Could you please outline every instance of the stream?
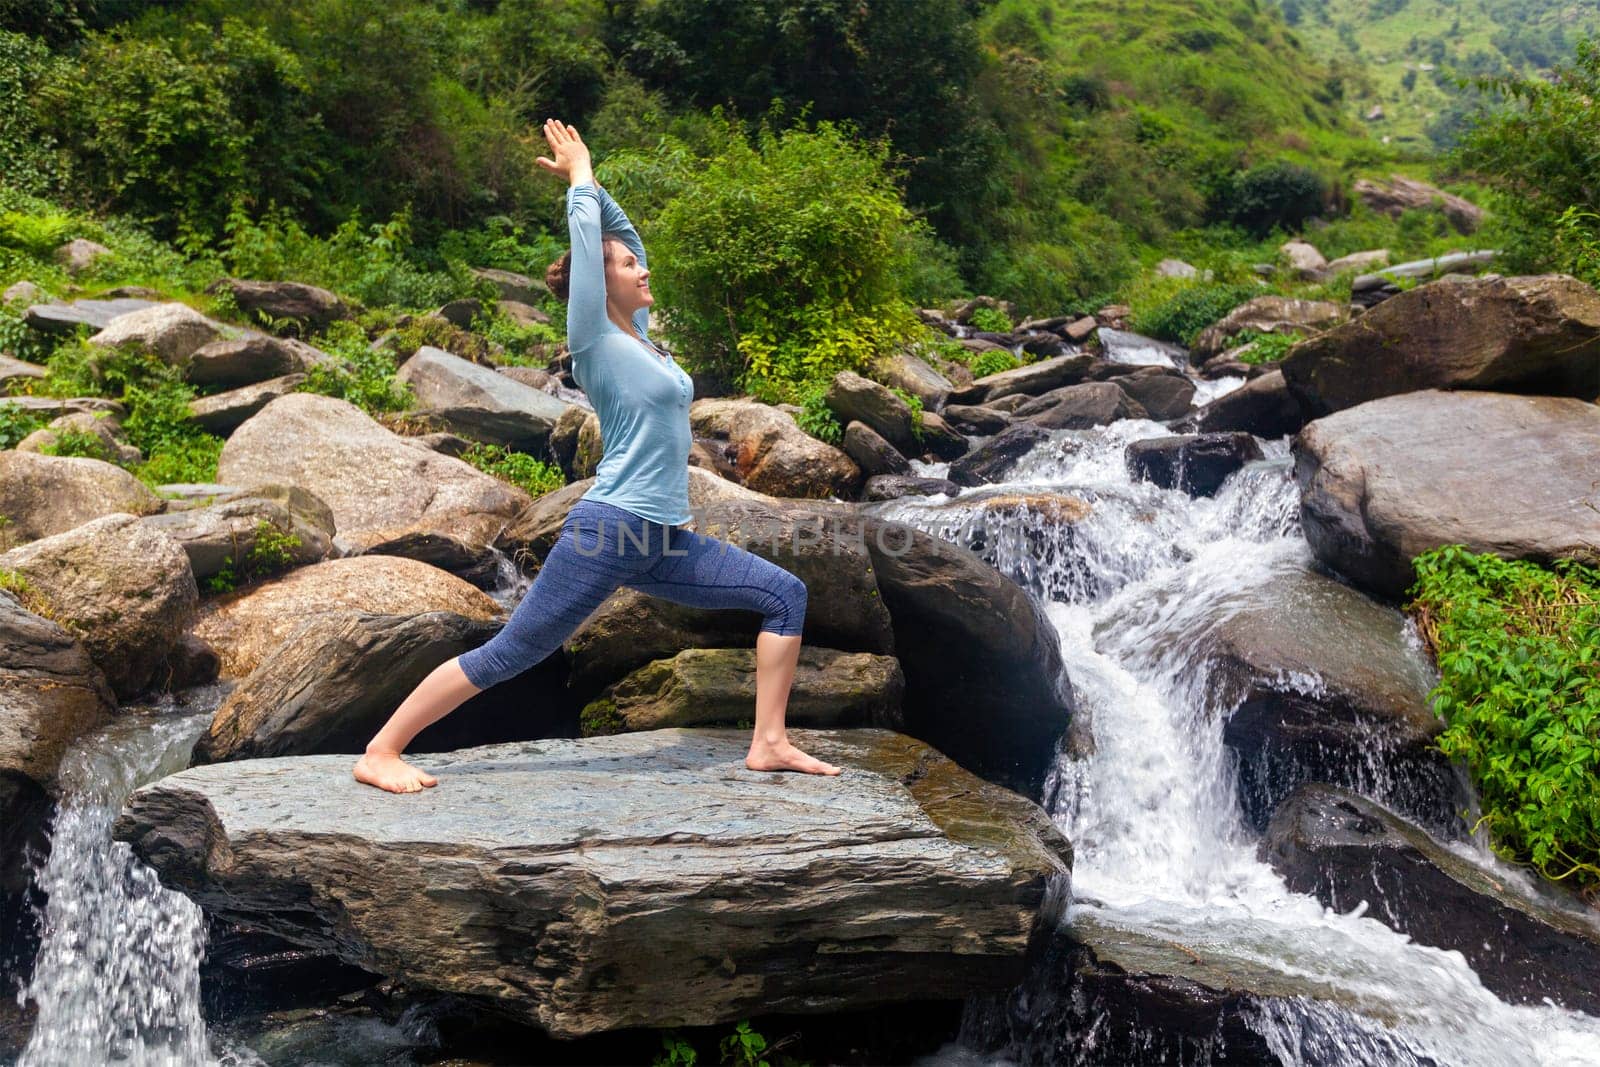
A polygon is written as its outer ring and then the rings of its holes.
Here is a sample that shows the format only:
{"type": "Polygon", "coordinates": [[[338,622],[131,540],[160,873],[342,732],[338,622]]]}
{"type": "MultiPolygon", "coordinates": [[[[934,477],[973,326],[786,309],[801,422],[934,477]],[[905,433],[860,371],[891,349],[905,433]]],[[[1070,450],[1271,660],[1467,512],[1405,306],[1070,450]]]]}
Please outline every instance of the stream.
{"type": "MultiPolygon", "coordinates": [[[[1299,517],[1286,440],[1263,442],[1266,458],[1233,475],[1215,498],[1199,499],[1130,480],[1122,459],[1127,442],[1171,432],[1156,422],[1132,419],[1090,431],[1057,431],[1001,484],[964,490],[960,497],[903,497],[867,509],[962,544],[982,534],[981,555],[1041,596],[1094,741],[1093,755],[1060,755],[1045,784],[1045,807],[1077,849],[1067,921],[1138,932],[1246,969],[1269,969],[1307,993],[1256,1001],[1248,1023],[1283,1064],[1600,1065],[1600,1019],[1550,1007],[1508,1005],[1487,991],[1459,954],[1418,945],[1357,910],[1338,915],[1286,886],[1256,855],[1256,837],[1241,817],[1219,709],[1208,705],[1199,649],[1211,627],[1276,580],[1313,566],[1299,517]],[[1092,505],[1055,551],[1040,551],[1053,532],[976,521],[972,501],[996,492],[1069,494],[1092,505]]],[[[90,1064],[404,1063],[433,1042],[425,1018],[393,1026],[370,1019],[319,1018],[300,1026],[248,1031],[205,1025],[200,992],[206,926],[196,905],[166,889],[109,834],[116,813],[132,788],[182,768],[224,691],[209,687],[184,693],[184,700],[125,708],[115,724],[78,742],[62,767],[65,788],[51,856],[37,876],[49,894],[42,947],[31,982],[20,997],[38,1010],[21,1067],[90,1064]]],[[[1067,1044],[1004,1036],[1028,1030],[1059,1002],[1043,998],[1012,1011],[1009,1023],[969,1004],[960,1039],[919,1062],[929,1065],[1100,1062],[1095,1049],[1118,1020],[1104,1018],[1076,1028],[1067,1044]]],[[[508,604],[521,593],[513,568],[493,595],[508,604]]],[[[1467,842],[1477,862],[1511,879],[1480,843],[1467,842]]],[[[1240,382],[1204,383],[1197,404],[1240,382]]],[[[914,463],[918,474],[942,476],[948,465],[914,463]]]]}

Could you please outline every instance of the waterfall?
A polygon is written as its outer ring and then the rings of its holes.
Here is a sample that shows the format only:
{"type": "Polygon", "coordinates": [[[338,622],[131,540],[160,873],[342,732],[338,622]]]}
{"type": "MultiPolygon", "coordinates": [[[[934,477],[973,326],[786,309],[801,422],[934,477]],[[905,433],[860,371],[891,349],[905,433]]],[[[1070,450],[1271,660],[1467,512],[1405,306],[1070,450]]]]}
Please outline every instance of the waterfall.
{"type": "Polygon", "coordinates": [[[31,980],[18,997],[37,1006],[37,1019],[19,1064],[23,1067],[67,1067],[110,1063],[157,1067],[189,1067],[212,1060],[200,1007],[199,967],[205,944],[201,910],[182,894],[163,888],[152,871],[134,859],[127,845],[111,840],[111,826],[127,795],[140,784],[186,767],[194,740],[209,721],[220,694],[203,689],[190,695],[205,704],[205,710],[175,709],[172,704],[125,708],[111,725],[78,741],[64,757],[60,772],[62,794],[53,826],[51,854],[34,878],[49,895],[42,919],[42,943],[31,980]]]}
{"type": "MultiPolygon", "coordinates": [[[[1459,953],[1419,945],[1360,912],[1332,913],[1312,897],[1290,892],[1272,868],[1256,858],[1256,838],[1240,817],[1231,758],[1221,739],[1226,708],[1210,707],[1201,647],[1210,629],[1277,579],[1312,564],[1301,529],[1286,440],[1264,442],[1265,459],[1234,474],[1214,499],[1197,498],[1131,480],[1122,457],[1129,441],[1171,433],[1159,423],[1131,419],[1088,431],[1059,431],[1024,458],[1005,483],[964,490],[958,497],[906,497],[872,507],[875,512],[969,547],[1043,598],[1094,744],[1090,754],[1062,752],[1044,787],[1047,811],[1074,843],[1073,901],[1064,920],[1130,930],[1245,970],[1265,968],[1303,986],[1309,995],[1264,999],[1254,1004],[1247,1023],[1284,1064],[1420,1064],[1483,1065],[1600,1063],[1600,1020],[1552,1007],[1507,1005],[1487,991],[1459,953]],[[1042,533],[1025,508],[984,508],[984,497],[1059,493],[1088,503],[1088,516],[1042,533]]],[[[1082,1028],[1075,1050],[1011,1047],[998,1062],[1103,1062],[1092,1054],[1096,1024],[1082,1028]]],[[[971,1050],[950,1045],[929,1063],[970,1063],[971,1050]]],[[[943,473],[925,463],[918,474],[943,473]]]]}

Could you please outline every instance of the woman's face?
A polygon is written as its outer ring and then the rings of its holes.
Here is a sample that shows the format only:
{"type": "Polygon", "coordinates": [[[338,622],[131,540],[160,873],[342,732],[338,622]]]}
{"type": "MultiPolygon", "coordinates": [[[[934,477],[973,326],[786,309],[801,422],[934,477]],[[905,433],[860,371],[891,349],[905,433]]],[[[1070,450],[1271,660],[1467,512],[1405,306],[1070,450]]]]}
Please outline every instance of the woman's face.
{"type": "Polygon", "coordinates": [[[607,240],[605,249],[606,283],[607,300],[625,318],[629,318],[641,307],[647,308],[653,305],[653,298],[648,283],[649,271],[641,266],[633,252],[621,241],[607,240]]]}

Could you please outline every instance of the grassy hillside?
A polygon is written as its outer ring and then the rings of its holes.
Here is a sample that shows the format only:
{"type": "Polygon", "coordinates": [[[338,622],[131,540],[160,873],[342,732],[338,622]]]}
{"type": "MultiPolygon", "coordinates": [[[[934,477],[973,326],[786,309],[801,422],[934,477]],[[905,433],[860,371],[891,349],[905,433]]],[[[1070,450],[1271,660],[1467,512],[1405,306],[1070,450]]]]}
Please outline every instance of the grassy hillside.
{"type": "Polygon", "coordinates": [[[1450,79],[1513,71],[1526,76],[1546,71],[1559,61],[1572,59],[1575,42],[1583,35],[1600,33],[1600,5],[1590,0],[1275,0],[1307,49],[1339,67],[1346,76],[1346,96],[1352,116],[1359,116],[1377,138],[1389,137],[1393,143],[1446,148],[1454,139],[1470,100],[1450,79]],[[1364,119],[1374,106],[1382,107],[1382,118],[1364,119]]]}

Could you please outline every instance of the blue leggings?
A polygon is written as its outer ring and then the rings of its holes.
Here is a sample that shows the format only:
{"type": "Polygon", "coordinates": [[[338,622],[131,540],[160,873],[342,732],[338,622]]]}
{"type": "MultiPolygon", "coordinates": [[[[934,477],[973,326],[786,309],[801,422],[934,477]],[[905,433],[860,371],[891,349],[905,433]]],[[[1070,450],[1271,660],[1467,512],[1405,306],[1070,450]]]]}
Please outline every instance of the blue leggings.
{"type": "Polygon", "coordinates": [[[482,690],[515,676],[551,655],[620,585],[682,604],[707,608],[740,608],[760,612],[764,617],[760,630],[788,636],[801,634],[807,602],[807,586],[789,571],[736,545],[677,526],[666,526],[601,501],[581,500],[569,511],[558,539],[506,626],[490,641],[459,656],[460,669],[474,686],[482,690]]]}

